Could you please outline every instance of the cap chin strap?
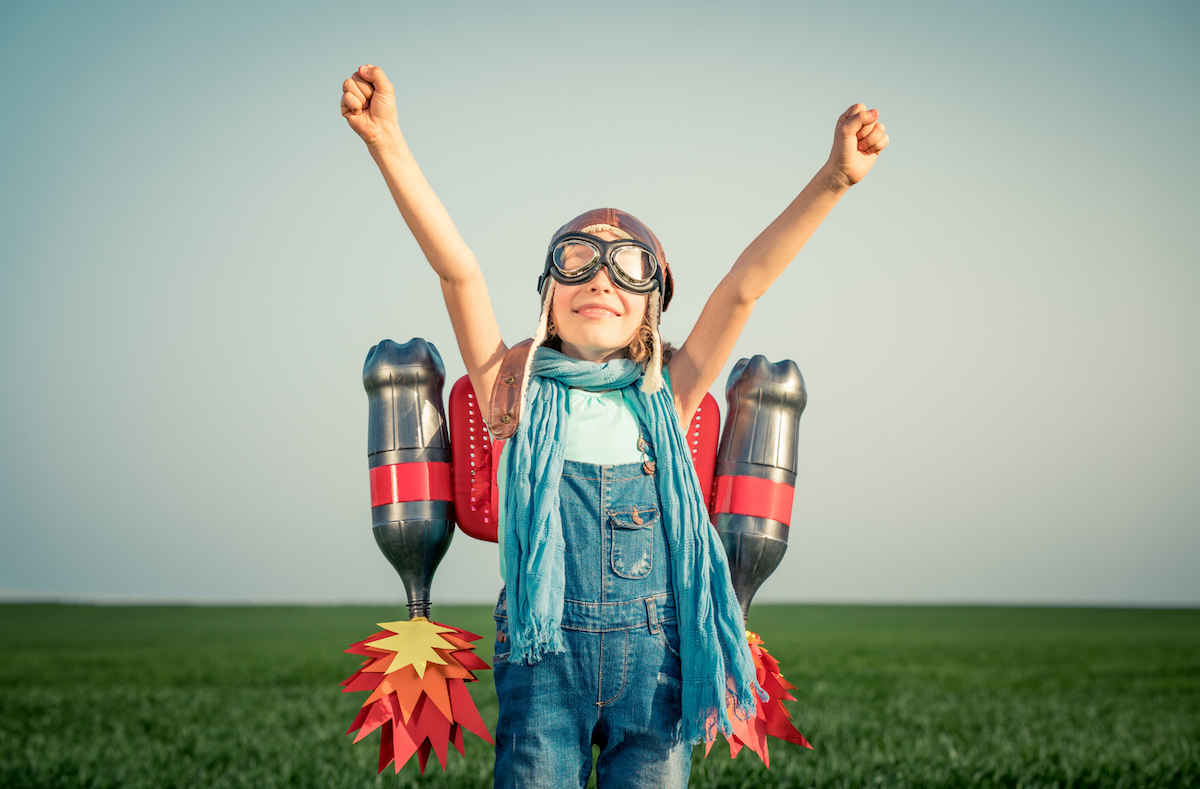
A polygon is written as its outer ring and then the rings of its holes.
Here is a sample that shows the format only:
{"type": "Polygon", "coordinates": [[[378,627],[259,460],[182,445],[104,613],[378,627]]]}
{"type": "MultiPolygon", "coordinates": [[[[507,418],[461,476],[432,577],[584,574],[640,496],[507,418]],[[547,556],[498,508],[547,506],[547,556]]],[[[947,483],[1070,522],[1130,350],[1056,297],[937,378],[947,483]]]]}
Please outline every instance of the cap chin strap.
{"type": "Polygon", "coordinates": [[[646,366],[640,384],[640,388],[643,393],[650,394],[656,393],[663,386],[662,365],[662,343],[659,330],[659,326],[661,315],[661,304],[660,291],[656,289],[650,293],[648,309],[651,317],[650,325],[653,345],[651,357],[646,366]]]}
{"type": "Polygon", "coordinates": [[[502,360],[492,389],[487,424],[495,440],[506,440],[515,435],[520,419],[527,390],[534,350],[546,339],[548,324],[556,283],[551,277],[546,277],[542,287],[542,306],[537,329],[534,337],[523,341],[509,348],[502,360]]]}
{"type": "Polygon", "coordinates": [[[525,401],[533,358],[533,351],[542,345],[546,338],[552,304],[557,283],[552,277],[548,277],[543,289],[542,302],[542,307],[537,328],[523,368],[518,402],[521,408],[525,401]]]}

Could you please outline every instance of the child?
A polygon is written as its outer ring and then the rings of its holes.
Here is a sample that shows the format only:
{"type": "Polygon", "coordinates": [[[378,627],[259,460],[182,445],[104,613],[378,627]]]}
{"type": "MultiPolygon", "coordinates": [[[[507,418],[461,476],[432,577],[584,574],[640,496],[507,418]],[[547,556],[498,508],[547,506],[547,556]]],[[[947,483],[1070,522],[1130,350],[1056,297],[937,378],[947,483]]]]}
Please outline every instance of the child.
{"type": "Polygon", "coordinates": [[[419,169],[397,125],[394,90],[381,69],[367,65],[344,82],[341,112],[375,159],[409,228],[436,272],[470,379],[494,435],[507,439],[499,464],[501,573],[506,583],[496,610],[495,681],[501,709],[496,731],[495,786],[584,786],[592,769],[592,745],[601,746],[596,773],[599,786],[687,786],[692,743],[729,727],[729,715],[753,715],[758,688],[722,546],[712,533],[683,430],[725,363],[757,300],[783,271],[841,196],[864,176],[889,141],[877,112],[857,103],[839,117],[830,159],[785,211],[749,245],[714,291],[684,344],[674,354],[658,335],[659,317],[672,298],[673,278],[661,245],[647,226],[620,210],[600,209],[580,215],[553,234],[540,281],[541,313],[535,337],[510,349],[502,341],[480,267],[419,169]]]}

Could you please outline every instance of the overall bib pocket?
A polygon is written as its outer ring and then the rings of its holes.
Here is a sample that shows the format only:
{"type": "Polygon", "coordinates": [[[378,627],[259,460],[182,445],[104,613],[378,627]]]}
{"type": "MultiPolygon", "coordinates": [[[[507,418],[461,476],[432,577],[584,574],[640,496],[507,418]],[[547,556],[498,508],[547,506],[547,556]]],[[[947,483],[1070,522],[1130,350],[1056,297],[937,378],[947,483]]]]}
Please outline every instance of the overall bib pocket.
{"type": "Polygon", "coordinates": [[[655,530],[658,526],[659,513],[656,507],[636,507],[626,512],[611,512],[609,519],[612,543],[611,550],[611,566],[614,573],[623,578],[635,580],[645,578],[652,569],[655,530]]]}

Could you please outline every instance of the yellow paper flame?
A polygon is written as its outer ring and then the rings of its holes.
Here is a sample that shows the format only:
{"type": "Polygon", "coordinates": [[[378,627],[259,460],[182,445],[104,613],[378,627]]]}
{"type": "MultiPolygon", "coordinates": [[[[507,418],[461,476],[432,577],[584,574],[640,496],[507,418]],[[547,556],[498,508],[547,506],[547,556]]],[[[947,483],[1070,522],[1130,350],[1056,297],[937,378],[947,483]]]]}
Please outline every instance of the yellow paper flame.
{"type": "Polygon", "coordinates": [[[435,648],[445,649],[452,648],[440,635],[444,633],[456,633],[453,629],[447,628],[433,624],[425,616],[411,620],[377,624],[395,634],[379,640],[368,642],[367,646],[377,649],[392,651],[396,654],[385,673],[389,674],[402,668],[407,665],[412,665],[419,677],[423,678],[428,662],[446,666],[446,660],[436,652],[435,648]]]}

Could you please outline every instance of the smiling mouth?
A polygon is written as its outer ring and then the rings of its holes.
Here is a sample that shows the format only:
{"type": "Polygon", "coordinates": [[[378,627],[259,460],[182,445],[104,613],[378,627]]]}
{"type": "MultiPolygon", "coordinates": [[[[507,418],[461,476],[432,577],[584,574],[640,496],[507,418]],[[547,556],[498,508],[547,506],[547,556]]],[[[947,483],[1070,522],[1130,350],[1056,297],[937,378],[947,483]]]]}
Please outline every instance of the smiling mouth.
{"type": "Polygon", "coordinates": [[[615,311],[603,306],[595,305],[587,305],[575,311],[578,314],[587,317],[619,317],[615,311]]]}

